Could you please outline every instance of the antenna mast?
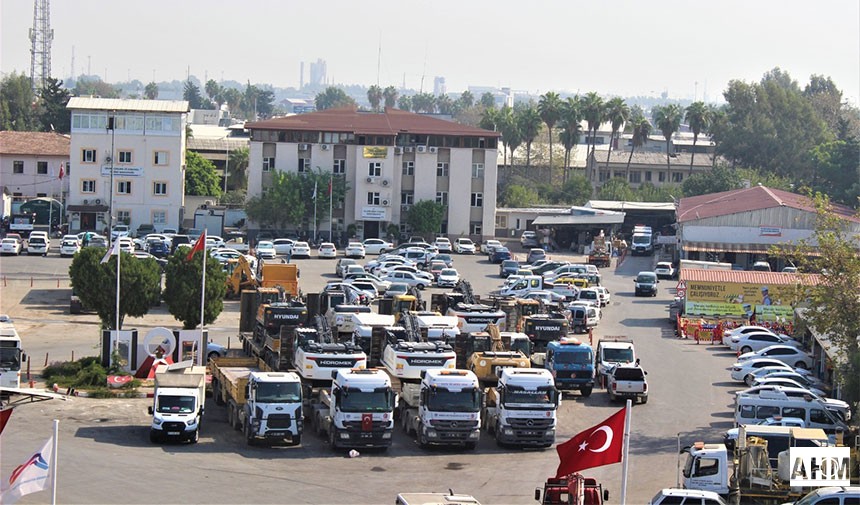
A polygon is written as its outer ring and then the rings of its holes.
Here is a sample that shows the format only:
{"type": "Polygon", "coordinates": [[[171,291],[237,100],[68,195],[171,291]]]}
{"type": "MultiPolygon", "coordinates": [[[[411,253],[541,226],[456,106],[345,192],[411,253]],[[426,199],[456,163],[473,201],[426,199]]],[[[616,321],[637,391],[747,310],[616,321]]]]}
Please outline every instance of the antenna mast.
{"type": "Polygon", "coordinates": [[[49,0],[34,0],[33,28],[28,32],[31,43],[31,85],[34,91],[45,87],[46,81],[51,75],[51,47],[54,33],[50,26],[50,13],[49,0]]]}

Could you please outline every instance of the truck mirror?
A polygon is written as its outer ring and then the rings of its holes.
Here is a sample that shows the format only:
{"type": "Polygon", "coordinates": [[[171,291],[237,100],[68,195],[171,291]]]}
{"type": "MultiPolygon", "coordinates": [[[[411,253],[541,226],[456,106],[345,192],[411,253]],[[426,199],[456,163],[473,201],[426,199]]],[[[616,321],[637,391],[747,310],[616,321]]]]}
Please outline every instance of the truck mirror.
{"type": "Polygon", "coordinates": [[[331,377],[333,380],[337,378],[337,370],[333,370],[331,373],[331,377]]]}
{"type": "Polygon", "coordinates": [[[26,353],[22,353],[21,356],[21,362],[23,363],[27,361],[27,355],[26,353]]]}
{"type": "Polygon", "coordinates": [[[604,502],[608,501],[609,499],[609,491],[608,489],[604,489],[603,492],[603,498],[604,502]]]}
{"type": "Polygon", "coordinates": [[[153,408],[154,407],[150,406],[148,408],[148,413],[149,415],[153,415],[154,413],[153,408]]]}
{"type": "Polygon", "coordinates": [[[536,488],[534,494],[534,499],[539,502],[540,502],[541,490],[538,488],[536,488]]]}

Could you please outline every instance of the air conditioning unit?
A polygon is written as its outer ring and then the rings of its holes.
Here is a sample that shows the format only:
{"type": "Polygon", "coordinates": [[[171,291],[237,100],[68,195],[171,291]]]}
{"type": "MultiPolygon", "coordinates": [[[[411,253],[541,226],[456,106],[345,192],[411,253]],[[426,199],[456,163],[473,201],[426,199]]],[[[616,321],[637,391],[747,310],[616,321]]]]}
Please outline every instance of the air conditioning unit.
{"type": "Polygon", "coordinates": [[[100,205],[102,203],[101,199],[96,199],[95,202],[96,205],[100,205]]]}
{"type": "Polygon", "coordinates": [[[366,183],[371,184],[375,183],[375,178],[373,177],[368,176],[366,179],[366,183]]]}
{"type": "Polygon", "coordinates": [[[404,148],[404,152],[409,153],[415,152],[414,151],[414,147],[409,146],[404,148]]]}
{"type": "Polygon", "coordinates": [[[303,144],[298,144],[298,150],[303,151],[305,151],[309,149],[309,145],[305,143],[301,143],[303,144]]]}
{"type": "Polygon", "coordinates": [[[88,199],[84,199],[83,201],[83,205],[87,205],[89,204],[89,200],[88,199]]]}
{"type": "Polygon", "coordinates": [[[328,144],[321,144],[320,147],[322,151],[327,151],[330,149],[330,145],[328,144]]]}
{"type": "Polygon", "coordinates": [[[403,148],[404,147],[395,147],[394,151],[395,155],[402,155],[404,151],[403,148]]]}
{"type": "Polygon", "coordinates": [[[387,187],[390,185],[391,181],[388,179],[383,179],[381,183],[383,185],[381,186],[387,187]]]}
{"type": "Polygon", "coordinates": [[[384,200],[381,200],[381,205],[386,207],[390,205],[390,201],[386,199],[382,199],[384,200]]]}
{"type": "Polygon", "coordinates": [[[434,154],[438,153],[438,147],[429,147],[429,153],[434,154]]]}
{"type": "Polygon", "coordinates": [[[427,147],[425,146],[417,146],[416,151],[417,149],[417,153],[425,153],[427,149],[427,147]]]}

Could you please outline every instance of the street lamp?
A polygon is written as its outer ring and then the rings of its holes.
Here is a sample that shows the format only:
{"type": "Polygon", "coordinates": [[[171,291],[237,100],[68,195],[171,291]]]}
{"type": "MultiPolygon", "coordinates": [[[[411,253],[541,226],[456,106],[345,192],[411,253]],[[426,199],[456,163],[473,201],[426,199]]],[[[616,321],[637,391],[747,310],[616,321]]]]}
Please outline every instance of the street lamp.
{"type": "Polygon", "coordinates": [[[108,118],[107,125],[107,129],[111,131],[111,148],[110,155],[108,158],[110,162],[110,183],[108,199],[109,206],[108,227],[108,231],[107,235],[108,245],[112,246],[112,237],[113,215],[112,200],[114,181],[114,159],[115,151],[114,147],[115,143],[115,110],[111,114],[108,118]]]}

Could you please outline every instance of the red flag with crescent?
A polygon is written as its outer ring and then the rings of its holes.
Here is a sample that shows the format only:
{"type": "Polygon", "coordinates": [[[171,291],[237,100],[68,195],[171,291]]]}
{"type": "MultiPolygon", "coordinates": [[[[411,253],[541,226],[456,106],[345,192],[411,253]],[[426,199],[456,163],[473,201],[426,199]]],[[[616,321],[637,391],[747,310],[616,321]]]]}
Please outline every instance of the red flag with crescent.
{"type": "Polygon", "coordinates": [[[599,424],[581,432],[568,441],[558,445],[557,450],[560,460],[556,477],[562,477],[586,469],[621,462],[626,409],[621,409],[603,422],[599,424]]]}
{"type": "Polygon", "coordinates": [[[371,413],[363,413],[361,419],[361,423],[362,431],[366,432],[368,431],[372,431],[373,425],[373,419],[371,413]]]}
{"type": "Polygon", "coordinates": [[[0,435],[3,431],[11,415],[13,409],[10,408],[5,410],[0,411],[0,435]]]}

